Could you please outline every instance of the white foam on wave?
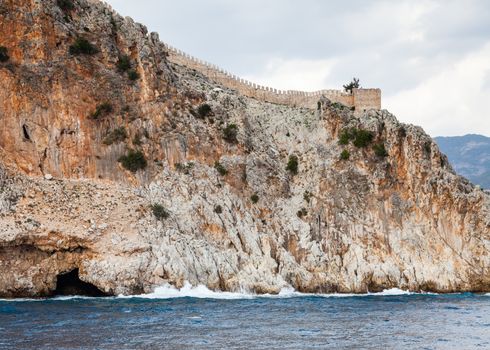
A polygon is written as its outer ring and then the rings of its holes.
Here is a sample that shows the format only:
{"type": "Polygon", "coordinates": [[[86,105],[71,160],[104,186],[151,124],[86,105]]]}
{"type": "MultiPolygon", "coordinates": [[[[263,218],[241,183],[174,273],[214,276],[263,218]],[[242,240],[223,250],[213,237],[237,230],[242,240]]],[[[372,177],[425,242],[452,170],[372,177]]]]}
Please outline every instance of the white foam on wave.
{"type": "Polygon", "coordinates": [[[266,298],[284,298],[307,297],[316,296],[314,297],[334,298],[377,296],[397,296],[417,294],[415,293],[394,288],[378,293],[352,294],[333,293],[331,294],[318,294],[302,293],[295,290],[291,287],[282,288],[278,294],[255,294],[244,292],[223,292],[213,291],[209,289],[204,285],[192,286],[189,282],[185,282],[183,287],[179,289],[169,284],[156,288],[153,293],[133,296],[118,296],[118,298],[134,298],[157,299],[163,299],[184,298],[186,297],[202,299],[243,299],[266,298]]]}
{"type": "MultiPolygon", "coordinates": [[[[156,288],[153,293],[129,296],[121,295],[116,297],[102,298],[107,299],[115,298],[120,299],[129,299],[133,298],[146,299],[165,299],[186,298],[209,299],[226,299],[230,300],[264,298],[285,298],[308,297],[337,298],[383,296],[425,295],[434,293],[415,293],[395,288],[386,290],[382,292],[376,293],[355,294],[349,293],[314,294],[298,292],[291,287],[285,287],[277,294],[254,294],[246,292],[229,292],[213,291],[203,285],[193,286],[188,282],[185,282],[183,287],[179,289],[169,284],[156,288]]],[[[92,300],[92,297],[78,296],[61,296],[53,298],[43,298],[31,299],[27,298],[13,299],[0,299],[0,301],[15,302],[32,302],[52,300],[57,301],[64,301],[78,299],[92,300]]],[[[490,293],[485,295],[490,296],[490,293]]]]}

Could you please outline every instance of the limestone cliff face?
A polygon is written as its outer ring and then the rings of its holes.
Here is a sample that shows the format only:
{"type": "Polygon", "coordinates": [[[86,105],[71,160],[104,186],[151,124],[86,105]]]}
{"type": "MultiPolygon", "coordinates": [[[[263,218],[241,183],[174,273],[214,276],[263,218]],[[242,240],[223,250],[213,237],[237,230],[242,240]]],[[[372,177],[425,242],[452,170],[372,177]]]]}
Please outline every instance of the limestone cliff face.
{"type": "Polygon", "coordinates": [[[355,117],[350,110],[322,99],[318,110],[263,103],[223,88],[192,70],[167,62],[164,44],[142,26],[119,16],[97,1],[77,0],[72,8],[60,9],[56,1],[4,0],[0,2],[0,46],[7,47],[10,59],[0,64],[0,162],[0,297],[51,295],[58,275],[79,268],[80,278],[111,294],[148,292],[165,282],[180,286],[186,281],[215,289],[275,292],[288,285],[305,292],[367,292],[391,287],[441,292],[490,290],[490,196],[454,173],[435,144],[420,128],[400,123],[388,111],[370,111],[355,117]],[[130,149],[141,150],[149,165],[135,173],[125,170],[117,160],[130,149]],[[99,51],[93,55],[71,55],[68,48],[79,38],[86,38],[99,51]],[[133,81],[116,66],[122,55],[127,55],[140,77],[133,81]],[[223,129],[234,123],[238,131],[236,142],[225,139],[223,129]],[[168,211],[168,218],[157,219],[149,207],[157,203],[168,211]],[[111,103],[111,111],[96,119],[89,117],[103,104],[111,103]],[[106,140],[117,128],[126,130],[126,137],[113,143],[106,140]],[[370,135],[364,148],[354,138],[353,129],[370,135]],[[286,169],[290,156],[298,156],[298,174],[286,169]],[[198,107],[206,103],[212,112],[201,117],[198,107]],[[214,167],[217,161],[223,168],[222,174],[214,167]]]}

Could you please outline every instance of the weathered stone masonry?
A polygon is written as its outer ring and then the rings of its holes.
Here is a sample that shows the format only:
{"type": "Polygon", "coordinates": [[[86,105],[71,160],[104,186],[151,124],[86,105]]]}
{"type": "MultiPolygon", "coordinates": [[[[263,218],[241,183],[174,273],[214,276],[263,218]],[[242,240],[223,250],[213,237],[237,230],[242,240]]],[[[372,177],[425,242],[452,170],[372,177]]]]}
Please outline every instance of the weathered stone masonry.
{"type": "Polygon", "coordinates": [[[216,66],[189,55],[173,47],[166,45],[169,54],[168,58],[172,63],[188,67],[197,71],[228,88],[233,89],[246,96],[267,102],[295,106],[299,106],[309,108],[316,108],[320,97],[324,96],[334,102],[338,102],[350,107],[354,107],[357,114],[370,109],[381,109],[381,89],[354,89],[352,94],[337,90],[324,90],[313,92],[294,91],[290,90],[284,91],[262,86],[243,79],[227,72],[216,66]]]}

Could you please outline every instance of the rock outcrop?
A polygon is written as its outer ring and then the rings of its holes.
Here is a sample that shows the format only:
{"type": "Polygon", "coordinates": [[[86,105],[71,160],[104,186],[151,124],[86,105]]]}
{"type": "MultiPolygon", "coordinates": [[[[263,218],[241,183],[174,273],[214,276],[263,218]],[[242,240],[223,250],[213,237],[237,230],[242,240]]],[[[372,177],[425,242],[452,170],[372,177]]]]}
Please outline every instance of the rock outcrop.
{"type": "Polygon", "coordinates": [[[393,287],[439,292],[490,291],[490,196],[455,173],[435,143],[418,127],[401,124],[388,111],[369,111],[356,117],[350,109],[321,98],[318,109],[297,108],[267,103],[244,97],[215,83],[191,69],[168,62],[164,45],[142,25],[121,17],[97,0],[56,1],[4,0],[0,4],[0,46],[7,48],[9,59],[0,63],[0,228],[0,296],[7,297],[51,295],[55,290],[58,276],[77,269],[80,279],[109,294],[130,294],[148,292],[165,283],[181,286],[186,281],[216,289],[275,293],[288,285],[305,292],[339,292],[360,293],[393,287]],[[132,150],[138,151],[146,162],[124,167],[121,158],[132,150]],[[69,46],[86,39],[91,53],[79,54],[69,46]]]}

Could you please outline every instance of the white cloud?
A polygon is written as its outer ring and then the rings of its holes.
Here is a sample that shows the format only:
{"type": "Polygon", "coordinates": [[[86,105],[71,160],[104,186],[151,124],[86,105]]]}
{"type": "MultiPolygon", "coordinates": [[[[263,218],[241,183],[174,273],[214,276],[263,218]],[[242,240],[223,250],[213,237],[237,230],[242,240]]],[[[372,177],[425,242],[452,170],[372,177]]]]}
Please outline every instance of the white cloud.
{"type": "Polygon", "coordinates": [[[269,61],[264,71],[257,75],[251,75],[244,77],[253,82],[266,86],[284,90],[314,91],[327,88],[326,83],[337,60],[301,60],[297,59],[293,60],[288,60],[277,58],[269,61]]]}
{"type": "Polygon", "coordinates": [[[460,135],[468,133],[478,133],[490,135],[490,121],[488,107],[490,99],[489,92],[485,90],[486,78],[490,72],[490,41],[483,48],[470,54],[456,63],[449,65],[441,72],[429,77],[416,87],[385,98],[382,105],[395,114],[400,120],[420,125],[432,136],[441,136],[460,135]]]}

